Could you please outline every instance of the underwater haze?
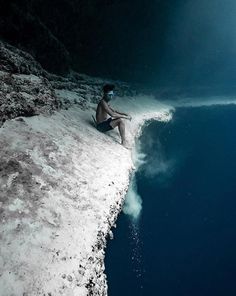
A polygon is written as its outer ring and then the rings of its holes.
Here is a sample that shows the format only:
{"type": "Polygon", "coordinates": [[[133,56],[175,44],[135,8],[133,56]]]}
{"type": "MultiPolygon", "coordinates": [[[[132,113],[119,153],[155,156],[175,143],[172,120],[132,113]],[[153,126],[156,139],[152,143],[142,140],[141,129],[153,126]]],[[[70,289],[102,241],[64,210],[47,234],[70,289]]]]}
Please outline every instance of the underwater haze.
{"type": "Polygon", "coordinates": [[[135,174],[135,189],[138,196],[138,203],[142,207],[139,217],[135,220],[133,216],[122,213],[118,219],[117,227],[114,232],[114,240],[109,242],[106,252],[106,273],[108,278],[109,296],[132,295],[140,296],[149,295],[174,296],[236,296],[236,284],[235,280],[236,270],[236,173],[236,139],[235,135],[236,123],[236,105],[232,105],[177,108],[171,122],[167,123],[152,122],[149,126],[145,127],[140,139],[141,151],[144,161],[135,174]]]}

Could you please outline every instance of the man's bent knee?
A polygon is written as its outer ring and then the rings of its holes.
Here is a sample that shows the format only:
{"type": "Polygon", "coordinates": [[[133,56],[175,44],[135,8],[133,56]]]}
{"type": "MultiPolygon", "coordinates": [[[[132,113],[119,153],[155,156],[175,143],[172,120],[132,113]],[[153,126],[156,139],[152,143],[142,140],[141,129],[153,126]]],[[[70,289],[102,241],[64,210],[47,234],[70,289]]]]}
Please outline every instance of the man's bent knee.
{"type": "Polygon", "coordinates": [[[119,124],[119,128],[122,128],[124,131],[125,127],[125,124],[123,120],[120,120],[119,124]]]}
{"type": "Polygon", "coordinates": [[[110,125],[114,128],[120,125],[120,120],[122,119],[118,118],[120,119],[113,119],[110,123],[110,125]]]}

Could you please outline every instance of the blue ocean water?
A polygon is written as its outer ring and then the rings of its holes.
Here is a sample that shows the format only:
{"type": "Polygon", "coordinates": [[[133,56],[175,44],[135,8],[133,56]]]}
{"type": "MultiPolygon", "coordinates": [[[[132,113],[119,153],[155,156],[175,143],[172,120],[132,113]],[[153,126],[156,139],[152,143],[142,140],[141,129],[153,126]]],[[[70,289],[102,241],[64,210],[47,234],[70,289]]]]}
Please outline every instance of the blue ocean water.
{"type": "Polygon", "coordinates": [[[145,128],[140,139],[142,152],[146,155],[145,164],[136,172],[137,190],[142,199],[142,211],[138,221],[134,223],[127,214],[121,213],[117,222],[117,227],[114,232],[114,239],[108,243],[105,262],[109,296],[133,295],[190,296],[236,296],[236,135],[236,105],[193,108],[179,108],[175,111],[173,119],[170,123],[160,123],[154,122],[145,128]]]}

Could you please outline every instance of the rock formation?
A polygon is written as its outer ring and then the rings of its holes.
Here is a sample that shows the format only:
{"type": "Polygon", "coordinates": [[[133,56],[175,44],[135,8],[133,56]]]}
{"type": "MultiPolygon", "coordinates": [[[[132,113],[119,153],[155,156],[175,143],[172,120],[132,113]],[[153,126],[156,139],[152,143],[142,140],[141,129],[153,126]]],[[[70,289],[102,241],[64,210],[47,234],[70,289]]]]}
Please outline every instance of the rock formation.
{"type": "MultiPolygon", "coordinates": [[[[0,112],[2,125],[0,129],[0,241],[0,296],[72,295],[76,296],[91,295],[107,295],[107,285],[104,270],[104,260],[106,239],[122,207],[133,166],[131,152],[119,144],[120,139],[116,130],[105,134],[99,133],[93,125],[91,118],[101,94],[101,88],[106,80],[72,72],[66,78],[48,73],[28,54],[5,43],[1,43],[0,56],[1,61],[0,112]]],[[[162,105],[152,98],[138,95],[127,84],[116,81],[118,98],[113,102],[115,107],[125,109],[133,115],[133,121],[126,124],[129,141],[133,144],[143,122],[152,118],[163,120],[170,120],[170,107],[162,105]]]]}

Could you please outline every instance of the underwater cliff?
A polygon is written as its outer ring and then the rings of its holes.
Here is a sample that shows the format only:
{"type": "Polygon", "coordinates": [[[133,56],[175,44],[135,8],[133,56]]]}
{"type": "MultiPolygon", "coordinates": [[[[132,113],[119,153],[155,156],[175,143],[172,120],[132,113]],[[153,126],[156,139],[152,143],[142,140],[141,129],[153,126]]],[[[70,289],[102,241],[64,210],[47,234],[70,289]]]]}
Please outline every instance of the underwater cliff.
{"type": "MultiPolygon", "coordinates": [[[[111,230],[122,207],[133,168],[132,151],[120,146],[118,132],[114,130],[106,134],[99,133],[93,125],[91,116],[95,113],[96,104],[100,98],[102,85],[107,81],[72,72],[68,77],[57,76],[47,72],[28,54],[5,43],[1,43],[1,60],[5,61],[1,66],[1,107],[0,112],[2,124],[0,131],[1,159],[0,182],[1,226],[0,263],[0,296],[15,295],[107,295],[106,275],[104,273],[104,252],[107,237],[111,234],[111,230]]],[[[133,116],[133,120],[126,123],[129,142],[133,145],[143,123],[152,118],[163,121],[171,119],[170,108],[160,103],[149,96],[138,94],[126,84],[116,81],[118,95],[113,105],[119,108],[125,107],[133,116]]]]}

